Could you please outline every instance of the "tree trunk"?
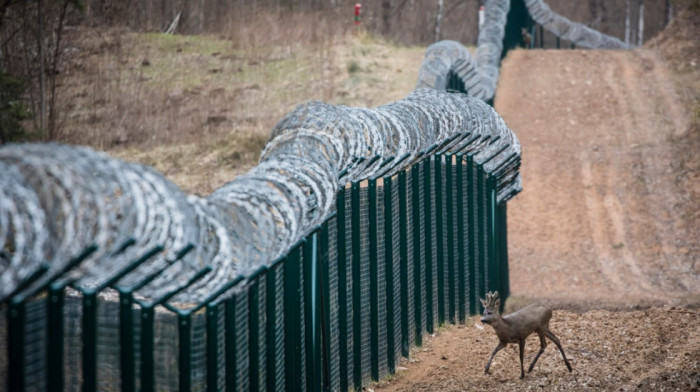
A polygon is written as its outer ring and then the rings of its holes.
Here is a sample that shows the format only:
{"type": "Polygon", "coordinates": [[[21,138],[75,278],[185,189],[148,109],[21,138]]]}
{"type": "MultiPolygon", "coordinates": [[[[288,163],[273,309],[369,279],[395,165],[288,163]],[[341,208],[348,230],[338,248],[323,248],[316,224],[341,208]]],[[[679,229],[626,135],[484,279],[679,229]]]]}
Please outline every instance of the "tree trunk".
{"type": "Polygon", "coordinates": [[[58,98],[57,86],[58,70],[60,63],[61,46],[63,29],[65,22],[66,15],[70,0],[64,0],[56,29],[56,39],[51,67],[50,69],[51,73],[49,81],[50,86],[48,124],[49,134],[50,140],[55,140],[58,136],[58,126],[56,105],[58,98]]]}
{"type": "Polygon", "coordinates": [[[442,17],[443,12],[444,0],[438,0],[438,7],[436,16],[435,31],[434,42],[436,42],[440,40],[441,35],[440,28],[442,17]]]}
{"type": "MultiPolygon", "coordinates": [[[[44,46],[43,26],[42,9],[42,0],[37,0],[37,15],[38,31],[37,35],[39,63],[40,67],[39,80],[39,93],[40,115],[40,127],[43,133],[46,131],[46,102],[45,69],[44,46]]],[[[49,133],[48,137],[51,141],[51,136],[49,133]]]]}
{"type": "Polygon", "coordinates": [[[639,7],[638,14],[639,12],[638,29],[638,46],[642,46],[643,44],[644,26],[644,0],[640,0],[639,3],[639,7]]]}
{"type": "Polygon", "coordinates": [[[666,0],[666,15],[665,22],[667,26],[671,21],[673,12],[673,9],[672,0],[666,0]]]}
{"type": "Polygon", "coordinates": [[[630,44],[630,0],[626,0],[625,5],[625,44],[629,46],[630,44]]]}
{"type": "Polygon", "coordinates": [[[392,7],[391,0],[382,0],[382,10],[383,30],[383,34],[387,36],[391,33],[391,9],[392,7]]]}

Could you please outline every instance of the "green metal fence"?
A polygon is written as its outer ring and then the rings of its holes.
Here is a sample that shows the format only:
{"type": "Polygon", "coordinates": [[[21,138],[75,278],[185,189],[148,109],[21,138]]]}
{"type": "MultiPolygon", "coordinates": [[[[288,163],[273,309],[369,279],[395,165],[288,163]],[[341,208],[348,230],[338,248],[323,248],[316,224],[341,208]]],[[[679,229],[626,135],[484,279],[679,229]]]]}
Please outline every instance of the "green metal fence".
{"type": "MultiPolygon", "coordinates": [[[[166,303],[177,291],[146,304],[132,294],[138,287],[123,288],[114,285],[120,276],[102,286],[77,292],[64,280],[51,284],[27,298],[14,297],[0,311],[0,364],[8,383],[1,390],[159,391],[164,390],[195,391],[290,391],[353,390],[393,373],[403,357],[409,356],[411,347],[421,344],[426,333],[433,333],[441,324],[461,322],[479,310],[477,298],[490,289],[508,296],[506,206],[496,202],[497,172],[487,172],[468,154],[431,154],[427,150],[424,158],[399,174],[350,183],[337,194],[337,211],[282,258],[247,277],[234,280],[202,302],[183,310],[166,303]]],[[[132,264],[132,268],[162,250],[154,249],[132,264]]],[[[89,248],[71,264],[76,265],[95,248],[89,248]]],[[[205,268],[188,285],[208,272],[205,268]]]]}

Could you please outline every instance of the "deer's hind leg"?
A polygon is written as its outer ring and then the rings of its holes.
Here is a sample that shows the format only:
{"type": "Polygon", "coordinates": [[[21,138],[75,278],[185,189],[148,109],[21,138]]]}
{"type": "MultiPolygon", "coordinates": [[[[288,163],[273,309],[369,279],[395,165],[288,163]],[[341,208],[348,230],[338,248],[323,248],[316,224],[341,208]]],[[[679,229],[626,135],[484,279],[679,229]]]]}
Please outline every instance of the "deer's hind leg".
{"type": "Polygon", "coordinates": [[[536,355],[529,367],[528,369],[528,373],[529,373],[533,370],[534,366],[541,355],[544,352],[547,345],[544,332],[538,331],[538,335],[540,340],[541,346],[540,350],[539,351],[536,355]]]}
{"type": "Polygon", "coordinates": [[[560,351],[563,357],[565,363],[570,373],[571,371],[572,373],[572,368],[565,354],[560,342],[556,336],[549,330],[545,330],[545,334],[549,339],[553,341],[560,351]]]}

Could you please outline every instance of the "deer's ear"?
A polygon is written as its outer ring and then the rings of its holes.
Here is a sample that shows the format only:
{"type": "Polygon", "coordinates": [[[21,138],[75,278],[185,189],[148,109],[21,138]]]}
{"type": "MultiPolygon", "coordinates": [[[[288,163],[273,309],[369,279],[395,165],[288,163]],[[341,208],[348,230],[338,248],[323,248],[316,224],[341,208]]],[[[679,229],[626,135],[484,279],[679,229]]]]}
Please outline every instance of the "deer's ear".
{"type": "Polygon", "coordinates": [[[498,308],[500,308],[501,301],[499,297],[498,299],[496,299],[495,303],[495,307],[498,308]]]}
{"type": "Polygon", "coordinates": [[[483,299],[480,298],[480,300],[482,304],[483,307],[487,307],[487,302],[483,299]]]}

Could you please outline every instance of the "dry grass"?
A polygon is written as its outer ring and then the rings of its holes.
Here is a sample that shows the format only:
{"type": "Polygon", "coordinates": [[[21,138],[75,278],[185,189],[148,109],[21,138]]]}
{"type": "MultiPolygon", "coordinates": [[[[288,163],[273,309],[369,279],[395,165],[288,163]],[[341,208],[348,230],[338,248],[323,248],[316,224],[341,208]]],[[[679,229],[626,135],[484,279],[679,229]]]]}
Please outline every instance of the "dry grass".
{"type": "Polygon", "coordinates": [[[354,106],[374,106],[402,98],[414,88],[425,48],[400,47],[363,33],[338,33],[329,22],[301,30],[286,22],[275,25],[275,15],[260,15],[219,36],[184,36],[149,33],[138,34],[120,30],[81,28],[70,31],[77,45],[69,49],[69,62],[65,69],[62,88],[63,127],[60,138],[62,142],[92,146],[124,159],[154,166],[186,191],[205,195],[255,164],[273,126],[297,105],[308,100],[319,100],[354,106]],[[355,72],[348,72],[349,63],[357,64],[355,72]]]}

